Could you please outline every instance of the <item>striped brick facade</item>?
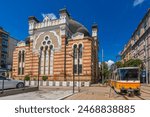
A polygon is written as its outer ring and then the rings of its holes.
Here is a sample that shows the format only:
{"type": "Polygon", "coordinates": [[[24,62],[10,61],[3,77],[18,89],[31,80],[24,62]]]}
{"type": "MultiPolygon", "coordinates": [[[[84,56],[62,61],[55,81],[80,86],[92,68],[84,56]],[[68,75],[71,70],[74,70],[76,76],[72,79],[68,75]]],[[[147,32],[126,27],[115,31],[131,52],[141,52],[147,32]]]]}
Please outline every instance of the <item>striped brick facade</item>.
{"type": "MultiPolygon", "coordinates": [[[[70,19],[68,13],[66,9],[62,9],[64,10],[60,10],[60,17],[59,21],[55,20],[55,24],[54,21],[48,20],[45,24],[45,22],[43,24],[38,21],[35,17],[30,17],[29,20],[29,35],[30,33],[28,45],[23,42],[20,42],[16,48],[13,55],[13,77],[17,79],[24,79],[25,74],[26,75],[30,75],[32,79],[37,78],[39,73],[38,71],[41,64],[38,63],[45,61],[44,65],[46,65],[47,63],[49,67],[50,67],[49,63],[50,64],[52,65],[52,70],[51,70],[52,74],[50,74],[50,70],[51,68],[49,68],[48,69],[48,74],[45,72],[43,75],[41,71],[40,69],[40,81],[42,77],[43,76],[48,76],[48,80],[53,81],[72,81],[73,79],[73,57],[70,56],[73,55],[73,47],[75,43],[78,47],[80,43],[81,45],[82,43],[82,57],[81,61],[82,65],[82,73],[78,75],[79,74],[75,74],[75,81],[89,81],[93,82],[97,81],[98,77],[98,67],[97,69],[98,61],[98,51],[98,47],[97,34],[95,35],[95,39],[94,37],[87,34],[86,30],[82,25],[77,22],[70,19]],[[46,36],[49,37],[54,48],[52,51],[53,51],[53,59],[52,64],[50,59],[40,57],[40,62],[39,59],[39,51],[40,47],[47,47],[42,45],[44,42],[45,44],[44,40],[46,36]],[[24,61],[21,65],[19,62],[19,52],[25,51],[24,60],[24,61]],[[19,66],[22,66],[24,70],[23,74],[19,75],[19,66]],[[74,29],[78,27],[80,28],[77,30],[74,29]],[[69,26],[66,24],[70,23],[70,25],[69,26]],[[65,21],[64,19],[65,16],[65,21]]],[[[46,70],[47,68],[44,66],[43,70],[46,70]]],[[[44,22],[47,17],[45,17],[44,22]]],[[[49,51],[51,50],[47,50],[45,51],[49,51]]],[[[50,57],[50,52],[49,55],[50,57]]]]}

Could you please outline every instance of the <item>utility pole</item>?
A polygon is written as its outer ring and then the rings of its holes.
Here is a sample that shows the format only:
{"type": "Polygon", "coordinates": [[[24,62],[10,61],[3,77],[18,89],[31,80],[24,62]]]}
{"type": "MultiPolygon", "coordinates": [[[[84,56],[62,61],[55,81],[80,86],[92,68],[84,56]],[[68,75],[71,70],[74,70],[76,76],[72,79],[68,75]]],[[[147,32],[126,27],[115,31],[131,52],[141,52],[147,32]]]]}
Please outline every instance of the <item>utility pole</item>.
{"type": "Polygon", "coordinates": [[[78,58],[78,92],[80,92],[80,84],[81,86],[80,81],[80,75],[79,77],[80,73],[79,74],[80,69],[79,64],[80,60],[79,55],[80,51],[78,46],[77,50],[78,54],[77,56],[78,58]]]}
{"type": "Polygon", "coordinates": [[[149,70],[149,65],[148,60],[149,56],[148,49],[148,43],[147,42],[149,37],[148,36],[145,40],[145,47],[146,45],[145,49],[146,61],[146,84],[149,84],[149,74],[148,76],[149,71],[148,68],[149,70]]]}
{"type": "Polygon", "coordinates": [[[102,50],[102,85],[104,81],[103,74],[103,68],[104,70],[103,61],[104,56],[103,53],[103,47],[102,50]]]}

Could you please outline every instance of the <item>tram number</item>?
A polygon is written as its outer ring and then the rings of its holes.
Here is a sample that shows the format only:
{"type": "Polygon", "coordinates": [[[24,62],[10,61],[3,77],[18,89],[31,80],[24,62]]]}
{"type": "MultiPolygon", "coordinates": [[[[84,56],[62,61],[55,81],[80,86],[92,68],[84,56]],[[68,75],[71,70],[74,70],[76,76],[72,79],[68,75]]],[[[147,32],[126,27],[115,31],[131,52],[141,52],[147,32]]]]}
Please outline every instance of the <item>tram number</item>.
{"type": "Polygon", "coordinates": [[[131,106],[127,105],[123,106],[124,105],[118,105],[120,106],[115,105],[111,106],[113,105],[107,105],[109,106],[104,105],[100,106],[100,105],[93,106],[95,105],[89,106],[90,105],[85,106],[79,105],[78,108],[78,113],[135,113],[135,105],[129,105],[131,106]]]}

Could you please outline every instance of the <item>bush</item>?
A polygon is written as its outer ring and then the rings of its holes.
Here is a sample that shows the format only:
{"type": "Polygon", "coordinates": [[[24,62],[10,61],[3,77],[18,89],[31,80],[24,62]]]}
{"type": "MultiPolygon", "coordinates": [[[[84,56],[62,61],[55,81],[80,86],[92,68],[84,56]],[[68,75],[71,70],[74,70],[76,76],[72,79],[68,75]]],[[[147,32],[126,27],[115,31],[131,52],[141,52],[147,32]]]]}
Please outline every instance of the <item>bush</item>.
{"type": "Polygon", "coordinates": [[[42,80],[45,81],[48,79],[48,76],[42,76],[42,80]]]}
{"type": "Polygon", "coordinates": [[[26,80],[24,81],[29,81],[30,80],[30,76],[28,75],[26,75],[24,79],[26,80]]]}

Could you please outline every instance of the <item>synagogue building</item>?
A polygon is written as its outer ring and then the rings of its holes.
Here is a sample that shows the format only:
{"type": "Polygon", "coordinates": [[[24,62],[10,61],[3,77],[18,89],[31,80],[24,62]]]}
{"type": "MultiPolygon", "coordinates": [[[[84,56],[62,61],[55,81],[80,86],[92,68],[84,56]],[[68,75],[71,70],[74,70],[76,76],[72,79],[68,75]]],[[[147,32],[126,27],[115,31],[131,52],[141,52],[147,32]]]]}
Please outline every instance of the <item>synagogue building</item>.
{"type": "Polygon", "coordinates": [[[80,81],[88,81],[95,82],[99,79],[98,66],[98,38],[98,29],[97,25],[93,24],[91,34],[83,25],[72,18],[66,8],[59,11],[59,18],[57,18],[51,14],[47,14],[43,15],[43,21],[39,21],[36,17],[32,16],[28,18],[29,26],[29,35],[26,41],[20,41],[17,45],[13,54],[13,62],[12,77],[16,79],[24,79],[25,76],[28,75],[33,79],[38,77],[42,78],[42,76],[48,76],[48,80],[55,81],[72,81],[73,77],[74,77],[76,81],[80,78],[80,81]]]}

